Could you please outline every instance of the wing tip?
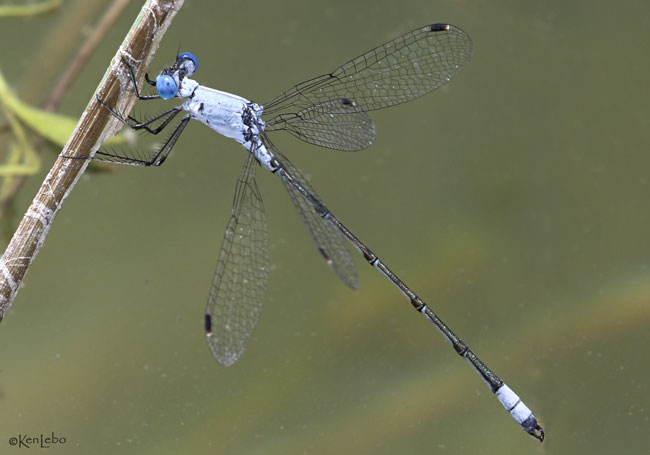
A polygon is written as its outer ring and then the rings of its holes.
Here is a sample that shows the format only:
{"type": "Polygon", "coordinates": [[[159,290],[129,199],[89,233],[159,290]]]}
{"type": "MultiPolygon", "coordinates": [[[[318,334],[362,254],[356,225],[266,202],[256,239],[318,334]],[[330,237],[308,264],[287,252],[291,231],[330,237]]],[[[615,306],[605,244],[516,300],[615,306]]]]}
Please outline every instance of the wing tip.
{"type": "Polygon", "coordinates": [[[437,24],[433,24],[429,25],[429,31],[434,32],[446,31],[450,29],[451,25],[450,24],[446,24],[436,23],[437,24]]]}

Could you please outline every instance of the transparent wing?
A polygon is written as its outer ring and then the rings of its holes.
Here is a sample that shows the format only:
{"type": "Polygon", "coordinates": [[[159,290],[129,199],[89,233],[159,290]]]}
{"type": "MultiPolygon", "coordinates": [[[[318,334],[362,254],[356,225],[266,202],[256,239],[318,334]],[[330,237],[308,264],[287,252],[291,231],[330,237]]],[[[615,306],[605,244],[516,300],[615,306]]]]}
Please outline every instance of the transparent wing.
{"type": "MultiPolygon", "coordinates": [[[[298,191],[285,181],[285,186],[305,225],[322,256],[340,279],[349,287],[356,290],[358,286],[358,279],[353,259],[348,249],[345,237],[330,223],[317,214],[313,208],[298,191]]],[[[306,179],[300,172],[270,141],[262,131],[260,137],[265,145],[281,162],[287,171],[294,176],[297,181],[314,196],[319,197],[306,179]]]]}
{"type": "Polygon", "coordinates": [[[267,122],[265,131],[285,130],[302,140],[308,143],[337,150],[354,151],[365,149],[373,143],[376,136],[375,126],[371,118],[353,101],[343,98],[311,106],[294,113],[279,114],[267,122]]]}
{"type": "Polygon", "coordinates": [[[227,225],[207,305],[205,320],[208,343],[213,356],[224,366],[231,366],[243,352],[259,319],[268,284],[268,249],[267,226],[262,199],[255,181],[256,160],[252,153],[248,153],[236,187],[232,217],[227,225]]]}
{"type": "Polygon", "coordinates": [[[332,73],[320,76],[297,85],[288,90],[264,105],[265,115],[293,107],[305,108],[341,98],[352,100],[365,111],[384,108],[405,102],[421,96],[448,82],[461,71],[471,58],[472,50],[472,42],[469,36],[460,28],[447,24],[432,24],[412,31],[375,48],[335,69],[332,73]]]}

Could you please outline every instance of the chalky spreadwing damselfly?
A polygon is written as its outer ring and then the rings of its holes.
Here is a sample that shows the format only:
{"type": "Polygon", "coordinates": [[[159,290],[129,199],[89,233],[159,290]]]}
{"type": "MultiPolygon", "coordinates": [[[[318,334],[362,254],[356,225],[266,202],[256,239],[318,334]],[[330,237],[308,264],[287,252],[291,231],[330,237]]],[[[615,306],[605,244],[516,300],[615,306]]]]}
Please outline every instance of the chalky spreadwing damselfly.
{"type": "Polygon", "coordinates": [[[362,242],[331,213],[302,174],[271,142],[266,133],[283,130],[308,143],[339,150],[352,151],[366,149],[375,140],[375,126],[367,113],[415,99],[447,83],[464,68],[471,58],[473,41],[460,28],[447,24],[433,24],[416,29],[365,53],[331,72],[296,85],[265,104],[260,105],[238,96],[206,87],[189,78],[198,68],[198,59],[189,52],[182,52],[172,65],[162,70],[154,82],[146,76],[147,83],[156,87],[157,95],[141,95],[131,66],[125,55],[124,62],[136,94],[140,100],[184,98],[184,103],[141,123],[132,116],[122,116],[97,96],[98,101],[123,123],[133,129],[157,134],[170,125],[180,111],[187,111],[163,145],[149,155],[125,155],[103,150],[96,152],[94,159],[140,166],[159,166],[165,161],[189,121],[198,120],[217,132],[242,144],[248,151],[235,191],[234,204],[219,256],[205,315],[205,328],[210,349],[217,361],[226,366],[233,364],[244,351],[259,318],[268,282],[268,252],[267,227],[261,195],[255,182],[255,172],[258,164],[280,177],[320,253],[342,281],[352,289],[357,289],[357,277],[353,259],[345,244],[346,239],[361,253],[368,263],[377,269],[403,293],[417,311],[432,323],[452,345],[456,352],[467,360],[521,427],[542,442],[545,434],[530,410],[508,386],[488,368],[440,318],[362,242]]]}

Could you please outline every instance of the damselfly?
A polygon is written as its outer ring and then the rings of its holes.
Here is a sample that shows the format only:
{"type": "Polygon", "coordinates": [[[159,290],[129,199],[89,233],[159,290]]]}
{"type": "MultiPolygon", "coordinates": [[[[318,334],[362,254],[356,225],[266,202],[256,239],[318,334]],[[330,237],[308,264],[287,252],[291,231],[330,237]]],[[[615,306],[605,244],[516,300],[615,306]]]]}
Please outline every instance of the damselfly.
{"type": "Polygon", "coordinates": [[[95,159],[141,166],[159,166],[164,162],[189,121],[198,120],[217,132],[242,144],[248,151],[235,191],[234,204],[219,256],[205,315],[205,328],[210,349],[217,361],[226,366],[233,364],[243,352],[258,321],[267,287],[268,277],[267,225],[261,196],[255,181],[255,172],[258,164],[280,177],[320,253],[342,281],[353,289],[357,289],[357,276],[353,260],[345,244],[346,239],[406,296],[416,310],[425,316],[480,375],[518,424],[541,442],[545,434],[530,410],[509,387],[484,364],[415,293],[329,211],[303,175],[271,142],[267,133],[280,130],[287,131],[305,142],[333,149],[350,151],[366,149],[375,139],[375,127],[367,112],[399,104],[421,96],[450,81],[469,62],[472,52],[472,40],[460,28],[447,24],[434,24],[416,29],[367,52],[326,74],[296,85],[268,102],[260,105],[238,96],[206,87],[189,78],[198,68],[198,59],[189,52],[181,53],[172,65],[162,70],[154,82],[146,75],[146,82],[156,87],[157,95],[140,95],[132,67],[126,62],[136,95],[142,100],[184,98],[185,103],[143,122],[119,114],[98,96],[98,101],[116,117],[132,129],[157,134],[167,127],[181,111],[187,111],[163,145],[148,156],[125,155],[103,150],[96,152],[95,159]]]}

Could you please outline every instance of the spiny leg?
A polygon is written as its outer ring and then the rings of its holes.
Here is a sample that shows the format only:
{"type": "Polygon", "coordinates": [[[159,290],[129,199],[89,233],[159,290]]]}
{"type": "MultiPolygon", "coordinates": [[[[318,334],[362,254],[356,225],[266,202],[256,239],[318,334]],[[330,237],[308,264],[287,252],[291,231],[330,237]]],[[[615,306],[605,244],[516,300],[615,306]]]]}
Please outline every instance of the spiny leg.
{"type": "Polygon", "coordinates": [[[191,118],[188,114],[181,120],[167,140],[165,142],[150,159],[145,159],[137,157],[124,155],[120,155],[101,150],[97,151],[94,159],[101,161],[103,161],[140,166],[160,166],[166,160],[185,127],[191,118]]]}
{"type": "MultiPolygon", "coordinates": [[[[135,74],[132,67],[128,62],[124,61],[124,65],[126,66],[129,71],[130,78],[133,84],[135,93],[139,100],[145,100],[158,99],[161,97],[158,95],[141,95],[137,85],[135,74]]],[[[151,80],[148,75],[148,73],[145,73],[145,79],[148,84],[152,86],[156,86],[156,82],[151,80]]]]}
{"type": "Polygon", "coordinates": [[[125,118],[107,104],[97,95],[96,97],[98,102],[123,124],[134,130],[138,130],[143,129],[151,134],[156,135],[166,127],[182,109],[182,107],[178,106],[168,110],[146,121],[138,123],[132,123],[128,120],[136,121],[138,120],[131,116],[125,118]],[[156,128],[152,129],[148,126],[165,117],[166,115],[168,117],[156,128]]]}
{"type": "MultiPolygon", "coordinates": [[[[172,121],[176,114],[182,110],[180,106],[173,108],[158,115],[144,122],[138,122],[138,120],[130,115],[126,118],[102,100],[100,96],[96,95],[97,101],[106,109],[124,124],[135,130],[143,129],[152,134],[157,134],[161,131],[172,121]],[[152,129],[148,126],[155,122],[167,116],[159,127],[152,129]]],[[[140,100],[160,99],[160,95],[141,95],[138,86],[133,68],[127,61],[122,62],[127,67],[129,74],[136,96],[140,100]]],[[[148,73],[145,73],[145,79],[148,84],[154,86],[157,84],[149,78],[148,73]]]]}

